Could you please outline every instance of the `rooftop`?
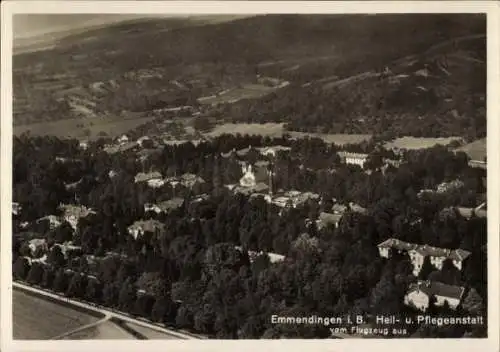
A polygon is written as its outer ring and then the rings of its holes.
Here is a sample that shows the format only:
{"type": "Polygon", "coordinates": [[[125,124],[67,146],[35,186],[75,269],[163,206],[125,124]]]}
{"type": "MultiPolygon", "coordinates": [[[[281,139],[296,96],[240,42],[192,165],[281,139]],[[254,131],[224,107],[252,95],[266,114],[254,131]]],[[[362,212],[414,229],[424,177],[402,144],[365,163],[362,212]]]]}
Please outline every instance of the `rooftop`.
{"type": "Polygon", "coordinates": [[[145,232],[153,232],[158,229],[164,228],[164,224],[156,220],[140,220],[129,226],[129,229],[140,229],[145,232]]]}
{"type": "Polygon", "coordinates": [[[158,172],[154,171],[156,172],[142,173],[143,172],[138,173],[135,177],[135,181],[136,183],[150,181],[148,180],[162,178],[162,176],[160,172],[158,172]]]}
{"type": "Polygon", "coordinates": [[[430,296],[431,295],[446,297],[460,300],[462,298],[465,288],[460,286],[448,285],[440,282],[432,281],[418,281],[417,283],[411,284],[408,293],[419,290],[425,293],[430,296]]]}

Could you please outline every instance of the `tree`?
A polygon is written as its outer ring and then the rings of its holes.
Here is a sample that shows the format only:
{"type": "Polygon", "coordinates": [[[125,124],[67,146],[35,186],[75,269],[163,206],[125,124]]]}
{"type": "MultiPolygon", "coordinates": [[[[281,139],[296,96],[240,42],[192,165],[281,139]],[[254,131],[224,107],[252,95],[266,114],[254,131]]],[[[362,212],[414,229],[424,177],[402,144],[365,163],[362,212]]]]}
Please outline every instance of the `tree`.
{"type": "Polygon", "coordinates": [[[131,280],[129,277],[122,285],[119,293],[118,302],[120,309],[126,312],[132,312],[133,310],[134,305],[136,297],[136,291],[132,284],[131,280]]]}
{"type": "Polygon", "coordinates": [[[66,263],[66,261],[64,255],[60,246],[58,245],[54,245],[51,250],[48,256],[47,261],[50,265],[53,265],[56,269],[61,268],[63,268],[66,263]]]}
{"type": "Polygon", "coordinates": [[[192,328],[194,323],[194,318],[192,313],[186,306],[182,305],[181,306],[177,311],[176,320],[176,325],[180,327],[181,328],[192,328]]]}
{"type": "Polygon", "coordinates": [[[392,279],[388,275],[384,275],[377,284],[374,289],[372,289],[370,297],[370,306],[372,315],[383,314],[393,314],[399,311],[400,302],[401,298],[398,294],[398,291],[395,286],[392,279]]]}
{"type": "Polygon", "coordinates": [[[147,294],[151,295],[156,298],[164,296],[166,293],[166,283],[165,281],[159,272],[144,272],[137,281],[137,287],[142,290],[144,290],[147,294]]]}
{"type": "Polygon", "coordinates": [[[433,265],[431,263],[430,258],[429,256],[425,256],[424,259],[422,266],[418,274],[418,278],[422,280],[423,280],[427,279],[428,275],[435,269],[433,265]]]}
{"type": "Polygon", "coordinates": [[[25,280],[29,272],[30,268],[27,260],[23,257],[19,257],[14,264],[13,269],[14,278],[20,280],[25,280]]]}
{"type": "Polygon", "coordinates": [[[73,274],[73,275],[66,291],[66,296],[71,297],[75,297],[80,298],[85,296],[86,286],[87,282],[86,281],[86,277],[80,273],[78,272],[73,274]]]}
{"type": "Polygon", "coordinates": [[[72,227],[68,222],[64,221],[55,231],[55,242],[57,243],[61,243],[61,244],[72,240],[74,231],[72,227]]]}
{"type": "Polygon", "coordinates": [[[175,306],[173,302],[169,298],[165,297],[161,297],[156,300],[152,308],[151,314],[153,321],[162,323],[169,322],[174,322],[176,314],[175,310],[175,306]]]}
{"type": "Polygon", "coordinates": [[[212,124],[208,118],[206,117],[201,116],[194,119],[193,126],[196,131],[201,132],[205,132],[209,131],[212,127],[212,124]]]}
{"type": "Polygon", "coordinates": [[[462,304],[462,307],[467,311],[472,314],[474,314],[481,315],[485,310],[483,300],[476,290],[472,287],[469,291],[462,304]]]}
{"type": "Polygon", "coordinates": [[[103,286],[97,279],[89,277],[85,291],[85,297],[88,301],[98,303],[100,303],[102,299],[103,293],[103,286]]]}
{"type": "Polygon", "coordinates": [[[102,297],[103,301],[106,306],[114,307],[118,306],[119,302],[118,298],[119,298],[120,289],[118,285],[113,282],[109,282],[104,284],[102,297]]]}
{"type": "Polygon", "coordinates": [[[55,278],[55,273],[53,268],[49,266],[45,266],[41,285],[46,288],[53,288],[53,282],[55,278]]]}
{"type": "Polygon", "coordinates": [[[65,270],[61,268],[57,270],[53,283],[53,290],[56,292],[66,292],[67,288],[68,288],[69,282],[68,275],[66,275],[65,270]]]}
{"type": "Polygon", "coordinates": [[[140,294],[137,298],[134,305],[133,312],[136,315],[150,319],[153,305],[155,301],[153,297],[149,295],[145,294],[140,294]]]}
{"type": "Polygon", "coordinates": [[[28,283],[36,285],[40,284],[43,280],[44,270],[41,264],[37,263],[33,263],[29,272],[26,279],[28,283]]]}

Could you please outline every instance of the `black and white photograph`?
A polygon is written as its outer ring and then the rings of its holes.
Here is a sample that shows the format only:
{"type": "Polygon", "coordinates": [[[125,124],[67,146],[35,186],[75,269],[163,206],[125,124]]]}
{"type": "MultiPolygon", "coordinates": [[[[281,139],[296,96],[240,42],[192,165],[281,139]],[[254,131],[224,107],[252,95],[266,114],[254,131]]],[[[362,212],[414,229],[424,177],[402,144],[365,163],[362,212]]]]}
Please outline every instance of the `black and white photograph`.
{"type": "MultiPolygon", "coordinates": [[[[497,297],[490,296],[488,253],[499,254],[488,245],[488,204],[498,209],[498,200],[488,195],[488,171],[487,147],[488,105],[488,81],[488,14],[484,13],[363,13],[363,7],[356,13],[198,13],[185,8],[186,13],[12,13],[12,92],[11,161],[1,161],[11,165],[11,198],[2,225],[10,219],[9,248],[8,282],[12,303],[12,337],[13,341],[66,340],[160,340],[164,340],[367,339],[489,339],[489,301],[498,311],[497,297]]],[[[499,131],[488,129],[491,139],[499,131]]]]}

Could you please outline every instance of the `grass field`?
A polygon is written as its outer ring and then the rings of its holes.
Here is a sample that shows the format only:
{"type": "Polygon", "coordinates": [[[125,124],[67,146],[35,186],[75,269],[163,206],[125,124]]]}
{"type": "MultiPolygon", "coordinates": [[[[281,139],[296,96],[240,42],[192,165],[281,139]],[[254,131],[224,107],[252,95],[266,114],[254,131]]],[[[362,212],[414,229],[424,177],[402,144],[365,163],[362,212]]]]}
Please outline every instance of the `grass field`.
{"type": "Polygon", "coordinates": [[[147,122],[152,121],[155,117],[130,118],[110,117],[98,118],[92,118],[70,119],[14,126],[13,131],[16,136],[29,131],[31,135],[49,135],[61,138],[94,139],[98,138],[99,132],[104,132],[111,137],[116,137],[147,122]],[[87,129],[90,134],[85,133],[87,129]]]}
{"type": "Polygon", "coordinates": [[[287,132],[292,138],[297,138],[314,137],[323,139],[327,143],[333,143],[339,145],[350,143],[355,144],[370,139],[372,135],[362,134],[326,134],[316,133],[294,132],[286,131],[283,123],[248,124],[244,123],[239,123],[235,124],[231,123],[225,123],[227,124],[218,125],[206,136],[215,137],[225,134],[240,134],[257,135],[273,137],[280,137],[287,132]]]}
{"type": "Polygon", "coordinates": [[[466,153],[472,160],[477,160],[482,161],[487,155],[487,138],[482,138],[484,139],[480,139],[468,144],[456,149],[456,151],[462,151],[466,153]]]}
{"type": "Polygon", "coordinates": [[[221,125],[217,125],[212,131],[207,134],[210,137],[215,137],[219,136],[223,134],[240,134],[259,135],[273,137],[281,137],[285,131],[282,123],[251,124],[241,123],[234,124],[232,123],[226,123],[221,125]]]}
{"type": "Polygon", "coordinates": [[[439,138],[422,138],[410,137],[406,137],[398,138],[392,141],[385,144],[385,148],[391,148],[414,149],[424,149],[432,147],[438,145],[447,145],[456,140],[463,140],[459,137],[439,138]]]}
{"type": "Polygon", "coordinates": [[[67,340],[83,340],[87,339],[100,340],[106,340],[113,339],[126,340],[135,339],[135,337],[130,334],[120,327],[113,323],[109,321],[107,321],[96,326],[85,329],[66,336],[62,339],[67,340]]]}
{"type": "Polygon", "coordinates": [[[198,99],[199,103],[204,104],[209,104],[232,103],[244,99],[253,99],[261,97],[266,95],[276,90],[277,88],[267,86],[258,84],[248,84],[241,87],[237,88],[230,89],[217,96],[203,97],[198,99]]]}
{"type": "Polygon", "coordinates": [[[92,316],[29,294],[14,289],[12,306],[13,312],[13,338],[22,340],[43,339],[49,339],[82,326],[99,320],[100,319],[92,316]]]}

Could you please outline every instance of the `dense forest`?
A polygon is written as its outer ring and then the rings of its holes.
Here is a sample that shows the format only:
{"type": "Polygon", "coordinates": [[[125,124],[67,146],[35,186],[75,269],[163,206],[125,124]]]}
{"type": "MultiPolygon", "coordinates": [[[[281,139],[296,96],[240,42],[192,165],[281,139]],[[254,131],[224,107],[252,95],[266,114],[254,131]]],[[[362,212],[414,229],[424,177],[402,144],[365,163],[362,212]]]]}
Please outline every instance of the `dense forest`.
{"type": "MultiPolygon", "coordinates": [[[[424,275],[445,283],[462,285],[467,288],[466,299],[454,315],[485,314],[487,305],[486,264],[486,218],[464,219],[453,206],[476,206],[476,195],[485,192],[481,172],[468,167],[466,154],[454,153],[442,147],[406,152],[401,167],[380,168],[380,160],[388,152],[368,145],[350,146],[351,150],[372,150],[367,169],[341,164],[335,152],[341,148],[313,139],[294,141],[253,136],[223,136],[196,146],[190,143],[166,147],[143,162],[138,160],[134,151],[110,155],[101,150],[105,140],[97,141],[82,151],[77,140],[23,136],[14,138],[13,175],[13,201],[18,202],[23,211],[13,217],[13,278],[82,299],[211,337],[222,338],[325,338],[330,335],[327,326],[271,324],[270,316],[310,316],[364,315],[368,318],[378,314],[415,315],[415,311],[402,303],[409,284],[416,280],[408,257],[395,256],[388,260],[380,258],[376,246],[389,237],[447,248],[462,248],[473,253],[462,272],[446,263],[442,271],[425,270],[424,275]],[[308,202],[303,206],[282,211],[262,198],[233,194],[222,186],[239,181],[242,171],[236,157],[222,158],[220,154],[236,149],[278,144],[292,146],[292,152],[280,154],[271,162],[276,172],[276,189],[311,191],[321,195],[321,202],[308,202]],[[206,181],[199,186],[173,189],[168,184],[155,190],[134,182],[134,176],[142,170],[156,170],[167,176],[194,173],[206,181]],[[59,215],[58,204],[75,202],[91,207],[96,213],[80,220],[75,231],[66,221],[54,229],[36,219],[50,214],[59,215]],[[334,203],[346,204],[357,203],[369,210],[364,213],[347,210],[338,227],[306,226],[306,218],[315,219],[320,211],[329,211],[334,203]],[[180,207],[165,214],[145,213],[143,205],[169,199],[174,196],[185,199],[180,207]],[[128,226],[139,219],[154,219],[164,225],[135,240],[127,231],[128,226]],[[45,238],[49,246],[46,264],[28,261],[25,257],[42,257],[43,252],[32,253],[26,243],[30,238],[45,238]],[[418,192],[457,179],[463,182],[462,189],[418,196],[418,192]],[[246,250],[273,252],[287,256],[284,261],[272,264],[265,254],[251,260],[246,250]],[[59,244],[71,241],[82,249],[64,255],[59,244]],[[210,195],[200,201],[198,194],[210,195]],[[64,185],[77,184],[71,190],[64,185]]],[[[443,327],[406,325],[406,336],[435,337],[486,336],[486,325],[443,327]]],[[[430,314],[447,315],[449,307],[431,309],[430,314]]],[[[249,152],[247,159],[264,158],[249,152]]]]}

